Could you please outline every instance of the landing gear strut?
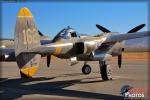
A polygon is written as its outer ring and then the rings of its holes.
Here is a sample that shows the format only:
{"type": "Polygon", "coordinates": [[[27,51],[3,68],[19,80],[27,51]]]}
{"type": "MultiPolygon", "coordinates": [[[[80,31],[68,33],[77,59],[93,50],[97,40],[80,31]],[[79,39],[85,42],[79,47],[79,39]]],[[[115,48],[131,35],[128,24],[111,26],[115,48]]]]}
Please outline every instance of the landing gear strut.
{"type": "Polygon", "coordinates": [[[105,81],[108,80],[112,80],[111,71],[110,65],[106,64],[106,62],[104,61],[99,61],[100,73],[103,81],[104,79],[105,81]]]}
{"type": "Polygon", "coordinates": [[[82,73],[85,74],[90,74],[91,72],[91,67],[89,65],[85,64],[82,68],[82,73]]]}

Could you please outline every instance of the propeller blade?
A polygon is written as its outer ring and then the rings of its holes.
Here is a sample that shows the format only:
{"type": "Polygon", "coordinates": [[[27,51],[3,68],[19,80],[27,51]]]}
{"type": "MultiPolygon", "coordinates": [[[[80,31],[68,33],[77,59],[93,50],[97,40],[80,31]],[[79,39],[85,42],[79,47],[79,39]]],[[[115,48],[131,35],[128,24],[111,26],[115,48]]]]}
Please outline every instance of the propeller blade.
{"type": "Polygon", "coordinates": [[[38,31],[38,32],[40,36],[44,36],[39,30],[38,31]]]}
{"type": "Polygon", "coordinates": [[[50,67],[51,55],[48,55],[47,58],[47,67],[50,67]]]}
{"type": "Polygon", "coordinates": [[[121,68],[122,60],[122,55],[119,55],[118,58],[118,67],[121,68]]]}
{"type": "Polygon", "coordinates": [[[130,33],[137,32],[138,31],[144,27],[145,25],[146,24],[143,24],[139,25],[127,32],[130,33]]]}
{"type": "Polygon", "coordinates": [[[112,32],[110,31],[104,27],[98,24],[96,24],[96,27],[103,32],[107,33],[112,32]]]}

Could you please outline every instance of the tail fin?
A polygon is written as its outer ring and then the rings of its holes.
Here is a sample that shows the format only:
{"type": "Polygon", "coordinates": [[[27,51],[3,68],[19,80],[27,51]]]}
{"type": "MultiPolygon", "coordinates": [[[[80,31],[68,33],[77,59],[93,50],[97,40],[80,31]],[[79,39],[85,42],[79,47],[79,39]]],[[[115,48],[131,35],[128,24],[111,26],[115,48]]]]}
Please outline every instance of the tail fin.
{"type": "Polygon", "coordinates": [[[29,9],[24,7],[24,8],[21,9],[17,17],[15,32],[15,54],[17,63],[20,69],[21,78],[22,77],[26,77],[28,78],[33,76],[39,66],[40,61],[41,57],[39,54],[33,54],[28,52],[28,50],[34,47],[39,46],[40,46],[40,38],[37,27],[36,26],[34,22],[34,16],[33,18],[32,14],[29,9]]]}

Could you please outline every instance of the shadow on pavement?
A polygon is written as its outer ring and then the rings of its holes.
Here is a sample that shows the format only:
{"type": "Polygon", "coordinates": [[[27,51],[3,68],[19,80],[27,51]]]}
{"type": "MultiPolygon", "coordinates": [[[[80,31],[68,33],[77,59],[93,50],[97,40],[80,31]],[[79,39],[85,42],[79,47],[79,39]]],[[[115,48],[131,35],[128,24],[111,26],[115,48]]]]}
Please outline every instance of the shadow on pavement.
{"type": "MultiPolygon", "coordinates": [[[[85,82],[81,82],[81,79],[72,80],[56,81],[50,81],[56,77],[47,78],[41,77],[37,77],[39,78],[27,79],[9,79],[6,81],[0,83],[1,91],[2,100],[3,99],[17,99],[25,95],[30,95],[34,94],[47,95],[58,96],[75,97],[85,98],[92,99],[103,99],[108,100],[112,99],[116,100],[121,99],[123,98],[120,96],[112,95],[108,94],[96,93],[88,92],[73,90],[63,89],[66,87],[71,86],[77,84],[85,84],[83,83],[85,82]]],[[[88,83],[92,83],[92,81],[88,81],[90,82],[88,83]]],[[[102,81],[96,81],[99,82],[104,82],[102,81]]],[[[86,81],[85,83],[87,83],[89,82],[86,81]]]]}

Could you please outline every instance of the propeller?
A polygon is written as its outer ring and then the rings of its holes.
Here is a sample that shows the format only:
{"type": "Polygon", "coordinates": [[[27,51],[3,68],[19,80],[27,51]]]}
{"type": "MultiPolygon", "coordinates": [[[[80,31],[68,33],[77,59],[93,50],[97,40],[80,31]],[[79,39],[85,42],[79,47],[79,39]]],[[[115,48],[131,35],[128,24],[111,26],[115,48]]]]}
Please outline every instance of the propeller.
{"type": "Polygon", "coordinates": [[[96,24],[96,27],[103,32],[107,33],[111,32],[111,31],[102,26],[98,24],[96,24]]]}
{"type": "Polygon", "coordinates": [[[50,67],[51,57],[51,55],[47,55],[47,67],[50,67]]]}
{"type": "Polygon", "coordinates": [[[121,68],[122,60],[122,55],[121,53],[118,57],[118,67],[121,68]]]}
{"type": "MultiPolygon", "coordinates": [[[[144,27],[145,25],[146,24],[143,24],[139,25],[127,32],[130,33],[137,32],[138,31],[144,27]]],[[[121,68],[122,62],[122,55],[121,53],[118,57],[118,67],[121,68]]]]}
{"type": "Polygon", "coordinates": [[[39,30],[38,31],[38,32],[40,36],[44,36],[39,30]]]}
{"type": "Polygon", "coordinates": [[[127,32],[130,33],[137,32],[138,31],[144,27],[145,25],[146,24],[143,24],[139,25],[127,32]]]}
{"type": "MultiPolygon", "coordinates": [[[[133,33],[138,31],[144,27],[145,25],[146,24],[141,24],[132,29],[127,32],[129,33],[133,33]]],[[[96,24],[96,27],[100,30],[105,33],[107,33],[111,32],[111,31],[104,27],[98,24],[96,24]]],[[[121,68],[122,62],[122,54],[118,55],[118,67],[121,68]]]]}

